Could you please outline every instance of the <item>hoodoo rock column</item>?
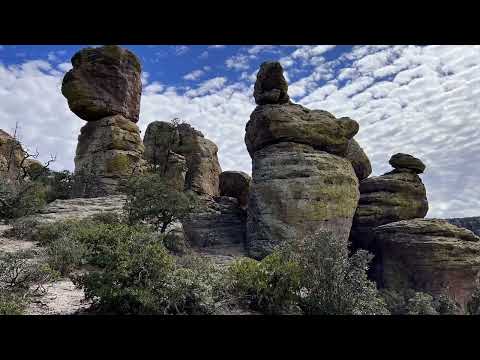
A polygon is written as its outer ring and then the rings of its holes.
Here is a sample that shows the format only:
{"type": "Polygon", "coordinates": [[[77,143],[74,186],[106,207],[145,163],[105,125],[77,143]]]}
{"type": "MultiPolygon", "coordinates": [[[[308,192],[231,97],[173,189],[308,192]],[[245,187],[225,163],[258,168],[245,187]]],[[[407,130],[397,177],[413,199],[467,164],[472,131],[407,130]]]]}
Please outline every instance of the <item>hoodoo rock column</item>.
{"type": "Polygon", "coordinates": [[[73,56],[71,60],[73,67],[64,77],[62,85],[62,93],[67,99],[70,110],[88,123],[81,130],[75,155],[75,175],[82,180],[76,183],[75,195],[80,197],[99,196],[117,192],[120,181],[142,169],[144,148],[140,136],[140,131],[136,123],[139,117],[141,90],[141,67],[138,58],[131,52],[116,46],[102,46],[104,47],[82,49],[73,56]]]}
{"type": "Polygon", "coordinates": [[[247,248],[251,257],[262,258],[270,253],[275,246],[287,240],[301,239],[311,232],[322,230],[330,231],[340,241],[347,241],[359,196],[357,177],[350,161],[346,158],[349,142],[358,131],[359,127],[357,122],[349,118],[336,118],[326,111],[312,110],[290,102],[287,92],[288,86],[283,76],[283,69],[279,63],[266,62],[262,64],[257,77],[254,96],[258,105],[251,115],[246,127],[245,143],[253,161],[252,175],[247,214],[247,248]]]}

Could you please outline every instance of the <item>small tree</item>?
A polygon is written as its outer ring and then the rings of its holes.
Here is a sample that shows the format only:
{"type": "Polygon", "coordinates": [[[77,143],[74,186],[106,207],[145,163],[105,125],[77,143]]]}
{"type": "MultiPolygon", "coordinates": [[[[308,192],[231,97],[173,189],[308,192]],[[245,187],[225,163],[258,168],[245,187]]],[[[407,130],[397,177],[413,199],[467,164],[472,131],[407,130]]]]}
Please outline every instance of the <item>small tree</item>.
{"type": "Polygon", "coordinates": [[[131,224],[142,222],[146,222],[151,224],[162,233],[165,233],[169,225],[178,220],[185,218],[195,207],[196,203],[194,194],[176,190],[158,173],[150,173],[143,175],[131,178],[126,187],[127,200],[124,208],[126,212],[128,220],[131,224]]]}

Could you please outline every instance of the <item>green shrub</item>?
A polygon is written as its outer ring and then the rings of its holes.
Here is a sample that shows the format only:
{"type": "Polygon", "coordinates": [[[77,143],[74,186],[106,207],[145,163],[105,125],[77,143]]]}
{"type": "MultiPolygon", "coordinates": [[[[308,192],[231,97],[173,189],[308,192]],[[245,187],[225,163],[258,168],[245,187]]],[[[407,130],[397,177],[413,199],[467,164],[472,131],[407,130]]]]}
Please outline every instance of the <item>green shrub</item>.
{"type": "Polygon", "coordinates": [[[168,184],[162,176],[156,173],[133,177],[124,188],[127,194],[127,200],[124,209],[127,215],[129,223],[133,224],[145,222],[152,224],[159,232],[164,233],[170,224],[187,216],[194,208],[196,203],[194,194],[176,190],[168,184]]]}
{"type": "Polygon", "coordinates": [[[63,236],[66,236],[71,233],[74,233],[77,229],[82,228],[82,224],[80,221],[70,220],[56,222],[40,224],[36,228],[33,233],[32,238],[34,241],[38,241],[43,246],[47,245],[63,236]]]}
{"type": "Polygon", "coordinates": [[[300,288],[301,280],[301,270],[298,264],[290,260],[286,260],[280,252],[274,252],[261,261],[245,258],[236,261],[230,266],[228,274],[231,293],[238,298],[239,301],[251,307],[252,309],[261,311],[267,314],[279,314],[288,311],[295,303],[300,288]]]}
{"type": "Polygon", "coordinates": [[[26,306],[26,302],[24,297],[16,293],[9,291],[4,290],[0,290],[0,315],[22,315],[26,306]]]}
{"type": "Polygon", "coordinates": [[[36,229],[39,224],[37,220],[33,218],[25,217],[27,218],[21,218],[16,220],[11,224],[12,228],[4,232],[3,236],[10,238],[14,238],[27,241],[33,241],[34,239],[36,229]]]}
{"type": "Polygon", "coordinates": [[[420,292],[416,292],[414,296],[408,299],[406,306],[406,314],[411,315],[439,315],[433,304],[434,300],[430,294],[420,292]]]}
{"type": "Polygon", "coordinates": [[[112,211],[103,211],[90,216],[82,220],[83,221],[96,223],[111,224],[116,224],[123,223],[125,218],[116,212],[112,211]]]}
{"type": "Polygon", "coordinates": [[[11,182],[4,178],[0,178],[0,219],[4,219],[9,220],[36,213],[40,209],[46,204],[46,187],[42,184],[30,181],[23,181],[19,183],[11,182]]]}
{"type": "Polygon", "coordinates": [[[60,274],[64,276],[69,274],[73,270],[84,264],[87,253],[86,245],[78,241],[67,235],[64,235],[48,243],[46,250],[48,264],[54,269],[60,272],[60,274]]]}

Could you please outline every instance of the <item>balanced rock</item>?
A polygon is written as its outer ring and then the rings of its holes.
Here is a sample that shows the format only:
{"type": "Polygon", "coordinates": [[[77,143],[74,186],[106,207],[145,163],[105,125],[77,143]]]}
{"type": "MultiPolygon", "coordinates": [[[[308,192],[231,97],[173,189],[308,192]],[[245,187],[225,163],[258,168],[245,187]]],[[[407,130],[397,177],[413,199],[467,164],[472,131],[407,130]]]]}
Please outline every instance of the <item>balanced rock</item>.
{"type": "Polygon", "coordinates": [[[411,219],[392,223],[380,226],[374,230],[381,254],[383,285],[388,288],[401,289],[411,289],[429,293],[436,296],[446,293],[464,308],[470,299],[473,292],[479,283],[480,273],[480,238],[470,231],[451,224],[444,220],[432,219],[411,219]]]}
{"type": "Polygon", "coordinates": [[[142,143],[138,126],[134,123],[120,115],[116,115],[89,122],[81,128],[81,132],[79,136],[75,159],[75,175],[82,180],[77,182],[77,186],[74,190],[76,196],[94,197],[117,193],[122,180],[142,170],[144,164],[143,155],[144,147],[142,143]]]}
{"type": "Polygon", "coordinates": [[[186,123],[182,123],[177,126],[166,122],[156,121],[149,124],[146,131],[144,139],[145,151],[145,159],[150,163],[154,163],[162,168],[168,169],[167,159],[172,152],[184,157],[186,161],[185,189],[194,191],[200,194],[215,196],[219,196],[219,176],[221,169],[217,156],[218,148],[215,143],[205,138],[203,134],[186,123]]]}
{"type": "Polygon", "coordinates": [[[273,104],[283,104],[289,102],[288,89],[288,85],[283,75],[283,68],[279,62],[265,62],[261,64],[254,88],[254,96],[255,100],[258,105],[273,104]]]}
{"type": "Polygon", "coordinates": [[[239,171],[225,171],[220,174],[219,179],[220,195],[223,196],[233,197],[237,199],[241,208],[246,209],[248,202],[249,190],[251,181],[251,177],[247,174],[243,172],[239,171]]]}
{"type": "Polygon", "coordinates": [[[425,187],[421,179],[416,173],[416,171],[406,168],[399,168],[382,175],[365,179],[360,182],[360,198],[357,209],[355,213],[351,234],[351,240],[355,249],[361,248],[376,253],[376,249],[373,234],[373,228],[382,225],[398,221],[425,217],[428,211],[428,204],[425,187]]]}
{"type": "Polygon", "coordinates": [[[82,49],[73,56],[71,60],[73,67],[64,77],[62,85],[62,93],[67,99],[70,110],[85,121],[95,121],[113,115],[121,115],[125,118],[135,123],[139,121],[140,100],[142,87],[141,78],[141,66],[137,57],[131,51],[115,46],[102,46],[104,47],[82,49]]]}
{"type": "Polygon", "coordinates": [[[407,169],[411,170],[416,173],[419,174],[423,173],[425,169],[425,165],[421,160],[414,157],[408,154],[398,153],[393,155],[389,161],[391,166],[396,169],[407,169]]]}
{"type": "Polygon", "coordinates": [[[359,130],[358,122],[346,117],[337,119],[332,114],[322,110],[310,110],[300,105],[288,103],[289,104],[270,104],[257,107],[252,113],[246,127],[245,143],[251,156],[258,150],[275,143],[284,142],[290,142],[309,145],[318,150],[341,156],[346,155],[350,140],[359,130]]]}
{"type": "Polygon", "coordinates": [[[285,100],[280,103],[258,101],[259,89],[288,89],[283,84],[283,76],[279,76],[282,70],[281,66],[263,64],[257,78],[255,97],[258,105],[251,115],[246,127],[245,142],[252,160],[252,181],[250,189],[247,213],[247,247],[249,256],[259,259],[268,255],[278,245],[288,240],[300,239],[319,230],[330,231],[338,240],[346,243],[359,197],[358,180],[350,161],[345,158],[350,141],[359,129],[358,123],[350,118],[337,118],[325,111],[308,109],[285,100]],[[268,88],[262,84],[269,78],[273,79],[268,88]]]}
{"type": "Polygon", "coordinates": [[[369,159],[364,151],[355,139],[351,139],[348,145],[346,157],[351,163],[357,176],[360,181],[367,178],[372,172],[372,168],[369,159]]]}

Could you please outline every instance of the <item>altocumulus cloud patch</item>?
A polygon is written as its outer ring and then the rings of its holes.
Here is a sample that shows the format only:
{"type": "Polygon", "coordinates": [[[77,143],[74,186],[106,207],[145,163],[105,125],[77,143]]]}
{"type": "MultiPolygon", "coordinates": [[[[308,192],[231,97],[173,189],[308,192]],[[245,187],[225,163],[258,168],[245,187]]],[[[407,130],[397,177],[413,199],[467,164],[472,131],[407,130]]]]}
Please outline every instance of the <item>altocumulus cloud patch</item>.
{"type": "MultiPolygon", "coordinates": [[[[165,51],[157,46],[131,49],[141,53],[145,74],[139,126],[143,132],[150,121],[167,120],[178,117],[192,124],[218,145],[221,169],[251,171],[251,162],[243,140],[245,124],[255,106],[252,95],[256,71],[261,61],[281,59],[290,81],[290,93],[294,101],[308,107],[327,110],[337,116],[349,116],[360,122],[360,132],[356,137],[371,159],[375,176],[389,171],[388,158],[396,152],[410,153],[422,159],[428,167],[422,177],[427,189],[430,206],[429,217],[479,216],[480,201],[476,185],[480,179],[478,166],[480,147],[480,46],[346,46],[321,45],[317,46],[262,46],[240,47],[225,46],[183,47],[175,48],[177,56],[162,57],[160,63],[157,52],[165,51]],[[207,50],[209,57],[199,56],[207,50]],[[177,64],[179,55],[183,64],[177,64]]],[[[31,150],[37,148],[45,160],[50,153],[58,155],[54,169],[72,169],[77,137],[84,122],[71,113],[60,91],[62,76],[71,67],[61,49],[46,51],[42,55],[16,48],[11,53],[26,52],[26,57],[8,58],[9,46],[4,46],[0,55],[0,128],[10,132],[18,121],[22,140],[31,150]]]]}

